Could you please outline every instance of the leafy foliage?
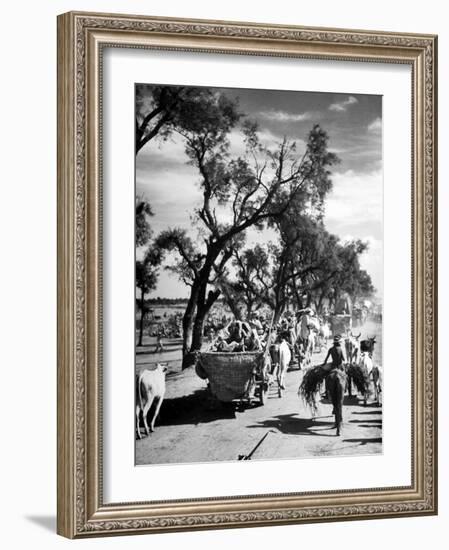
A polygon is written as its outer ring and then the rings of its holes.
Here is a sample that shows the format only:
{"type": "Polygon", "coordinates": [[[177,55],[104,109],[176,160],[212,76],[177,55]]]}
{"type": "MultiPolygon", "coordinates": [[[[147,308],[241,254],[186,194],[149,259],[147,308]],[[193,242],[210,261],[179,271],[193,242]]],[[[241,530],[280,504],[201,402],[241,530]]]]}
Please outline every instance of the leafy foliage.
{"type": "MultiPolygon", "coordinates": [[[[232,123],[233,118],[237,115],[232,103],[222,96],[216,99],[217,95],[211,89],[177,86],[157,86],[145,84],[136,84],[136,154],[149,142],[156,138],[165,141],[176,130],[184,129],[192,133],[198,133],[203,130],[206,125],[211,132],[210,139],[214,139],[214,121],[218,111],[232,123]]],[[[226,131],[225,127],[219,131],[226,131]]]]}
{"type": "Polygon", "coordinates": [[[136,246],[142,246],[148,243],[152,236],[152,230],[149,222],[149,218],[154,215],[152,209],[148,202],[141,198],[136,198],[135,230],[136,238],[136,246]]]}
{"type": "Polygon", "coordinates": [[[242,294],[242,299],[265,304],[273,310],[278,318],[289,303],[295,304],[298,309],[308,305],[302,300],[305,295],[319,310],[324,298],[334,301],[345,291],[353,298],[370,295],[375,291],[369,274],[360,267],[360,255],[367,250],[367,244],[360,241],[341,243],[338,238],[327,231],[321,221],[317,221],[307,215],[299,215],[290,219],[286,216],[279,225],[279,238],[277,242],[264,245],[257,244],[242,251],[234,251],[235,279],[227,282],[242,294]]]}

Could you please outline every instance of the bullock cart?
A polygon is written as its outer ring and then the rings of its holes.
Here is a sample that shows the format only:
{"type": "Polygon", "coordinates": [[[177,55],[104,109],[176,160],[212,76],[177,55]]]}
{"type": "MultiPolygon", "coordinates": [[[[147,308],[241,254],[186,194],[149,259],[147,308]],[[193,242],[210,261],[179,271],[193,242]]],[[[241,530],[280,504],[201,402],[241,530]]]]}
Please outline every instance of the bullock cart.
{"type": "Polygon", "coordinates": [[[331,316],[330,321],[332,336],[334,337],[337,335],[344,335],[348,333],[352,328],[352,316],[349,314],[335,314],[331,316]]]}
{"type": "Polygon", "coordinates": [[[210,390],[213,396],[222,402],[241,401],[251,402],[258,401],[264,406],[269,384],[270,361],[262,350],[256,352],[203,352],[198,354],[195,367],[197,375],[204,380],[208,379],[210,390]]]}

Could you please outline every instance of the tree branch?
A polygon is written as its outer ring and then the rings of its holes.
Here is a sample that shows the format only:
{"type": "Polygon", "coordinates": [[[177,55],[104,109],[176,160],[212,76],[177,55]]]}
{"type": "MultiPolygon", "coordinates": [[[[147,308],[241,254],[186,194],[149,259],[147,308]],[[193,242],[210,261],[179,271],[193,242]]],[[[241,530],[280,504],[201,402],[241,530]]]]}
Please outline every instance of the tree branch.
{"type": "Polygon", "coordinates": [[[156,136],[164,124],[165,124],[170,120],[171,116],[167,112],[167,114],[160,118],[154,128],[144,137],[136,142],[136,155],[140,151],[145,144],[156,136]]]}

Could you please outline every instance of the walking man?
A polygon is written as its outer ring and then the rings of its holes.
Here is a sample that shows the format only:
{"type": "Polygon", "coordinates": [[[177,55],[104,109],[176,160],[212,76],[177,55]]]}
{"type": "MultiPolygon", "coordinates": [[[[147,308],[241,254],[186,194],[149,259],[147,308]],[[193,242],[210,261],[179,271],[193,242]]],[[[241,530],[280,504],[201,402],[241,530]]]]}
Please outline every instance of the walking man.
{"type": "MultiPolygon", "coordinates": [[[[329,349],[323,364],[323,368],[327,363],[329,358],[331,358],[332,362],[328,369],[328,372],[331,372],[331,370],[336,369],[343,370],[343,365],[346,361],[345,356],[343,350],[341,346],[341,335],[336,335],[333,341],[333,345],[329,349]]],[[[328,396],[327,388],[326,388],[324,396],[327,400],[328,396]]]]}
{"type": "Polygon", "coordinates": [[[158,331],[157,334],[157,345],[154,353],[161,353],[165,351],[165,349],[163,343],[163,337],[165,332],[163,326],[159,325],[158,331]]]}

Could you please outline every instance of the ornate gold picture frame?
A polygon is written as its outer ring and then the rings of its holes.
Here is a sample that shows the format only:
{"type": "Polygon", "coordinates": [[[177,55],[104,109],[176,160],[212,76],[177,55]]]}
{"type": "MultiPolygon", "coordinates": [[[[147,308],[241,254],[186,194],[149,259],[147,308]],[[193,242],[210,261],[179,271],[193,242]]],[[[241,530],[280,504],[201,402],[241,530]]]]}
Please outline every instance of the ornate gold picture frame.
{"type": "Polygon", "coordinates": [[[429,35],[296,27],[245,23],[70,12],[58,17],[58,534],[72,538],[111,535],[288,524],[295,523],[428,515],[437,513],[437,237],[436,231],[437,167],[437,37],[429,35]],[[412,483],[406,486],[312,492],[213,497],[154,501],[149,489],[147,502],[104,503],[103,494],[103,389],[102,316],[103,307],[102,222],[102,55],[107,47],[193,52],[209,54],[319,59],[331,61],[372,62],[407,65],[411,68],[412,176],[411,233],[412,239],[412,312],[403,312],[412,318],[411,461],[412,483]]]}

